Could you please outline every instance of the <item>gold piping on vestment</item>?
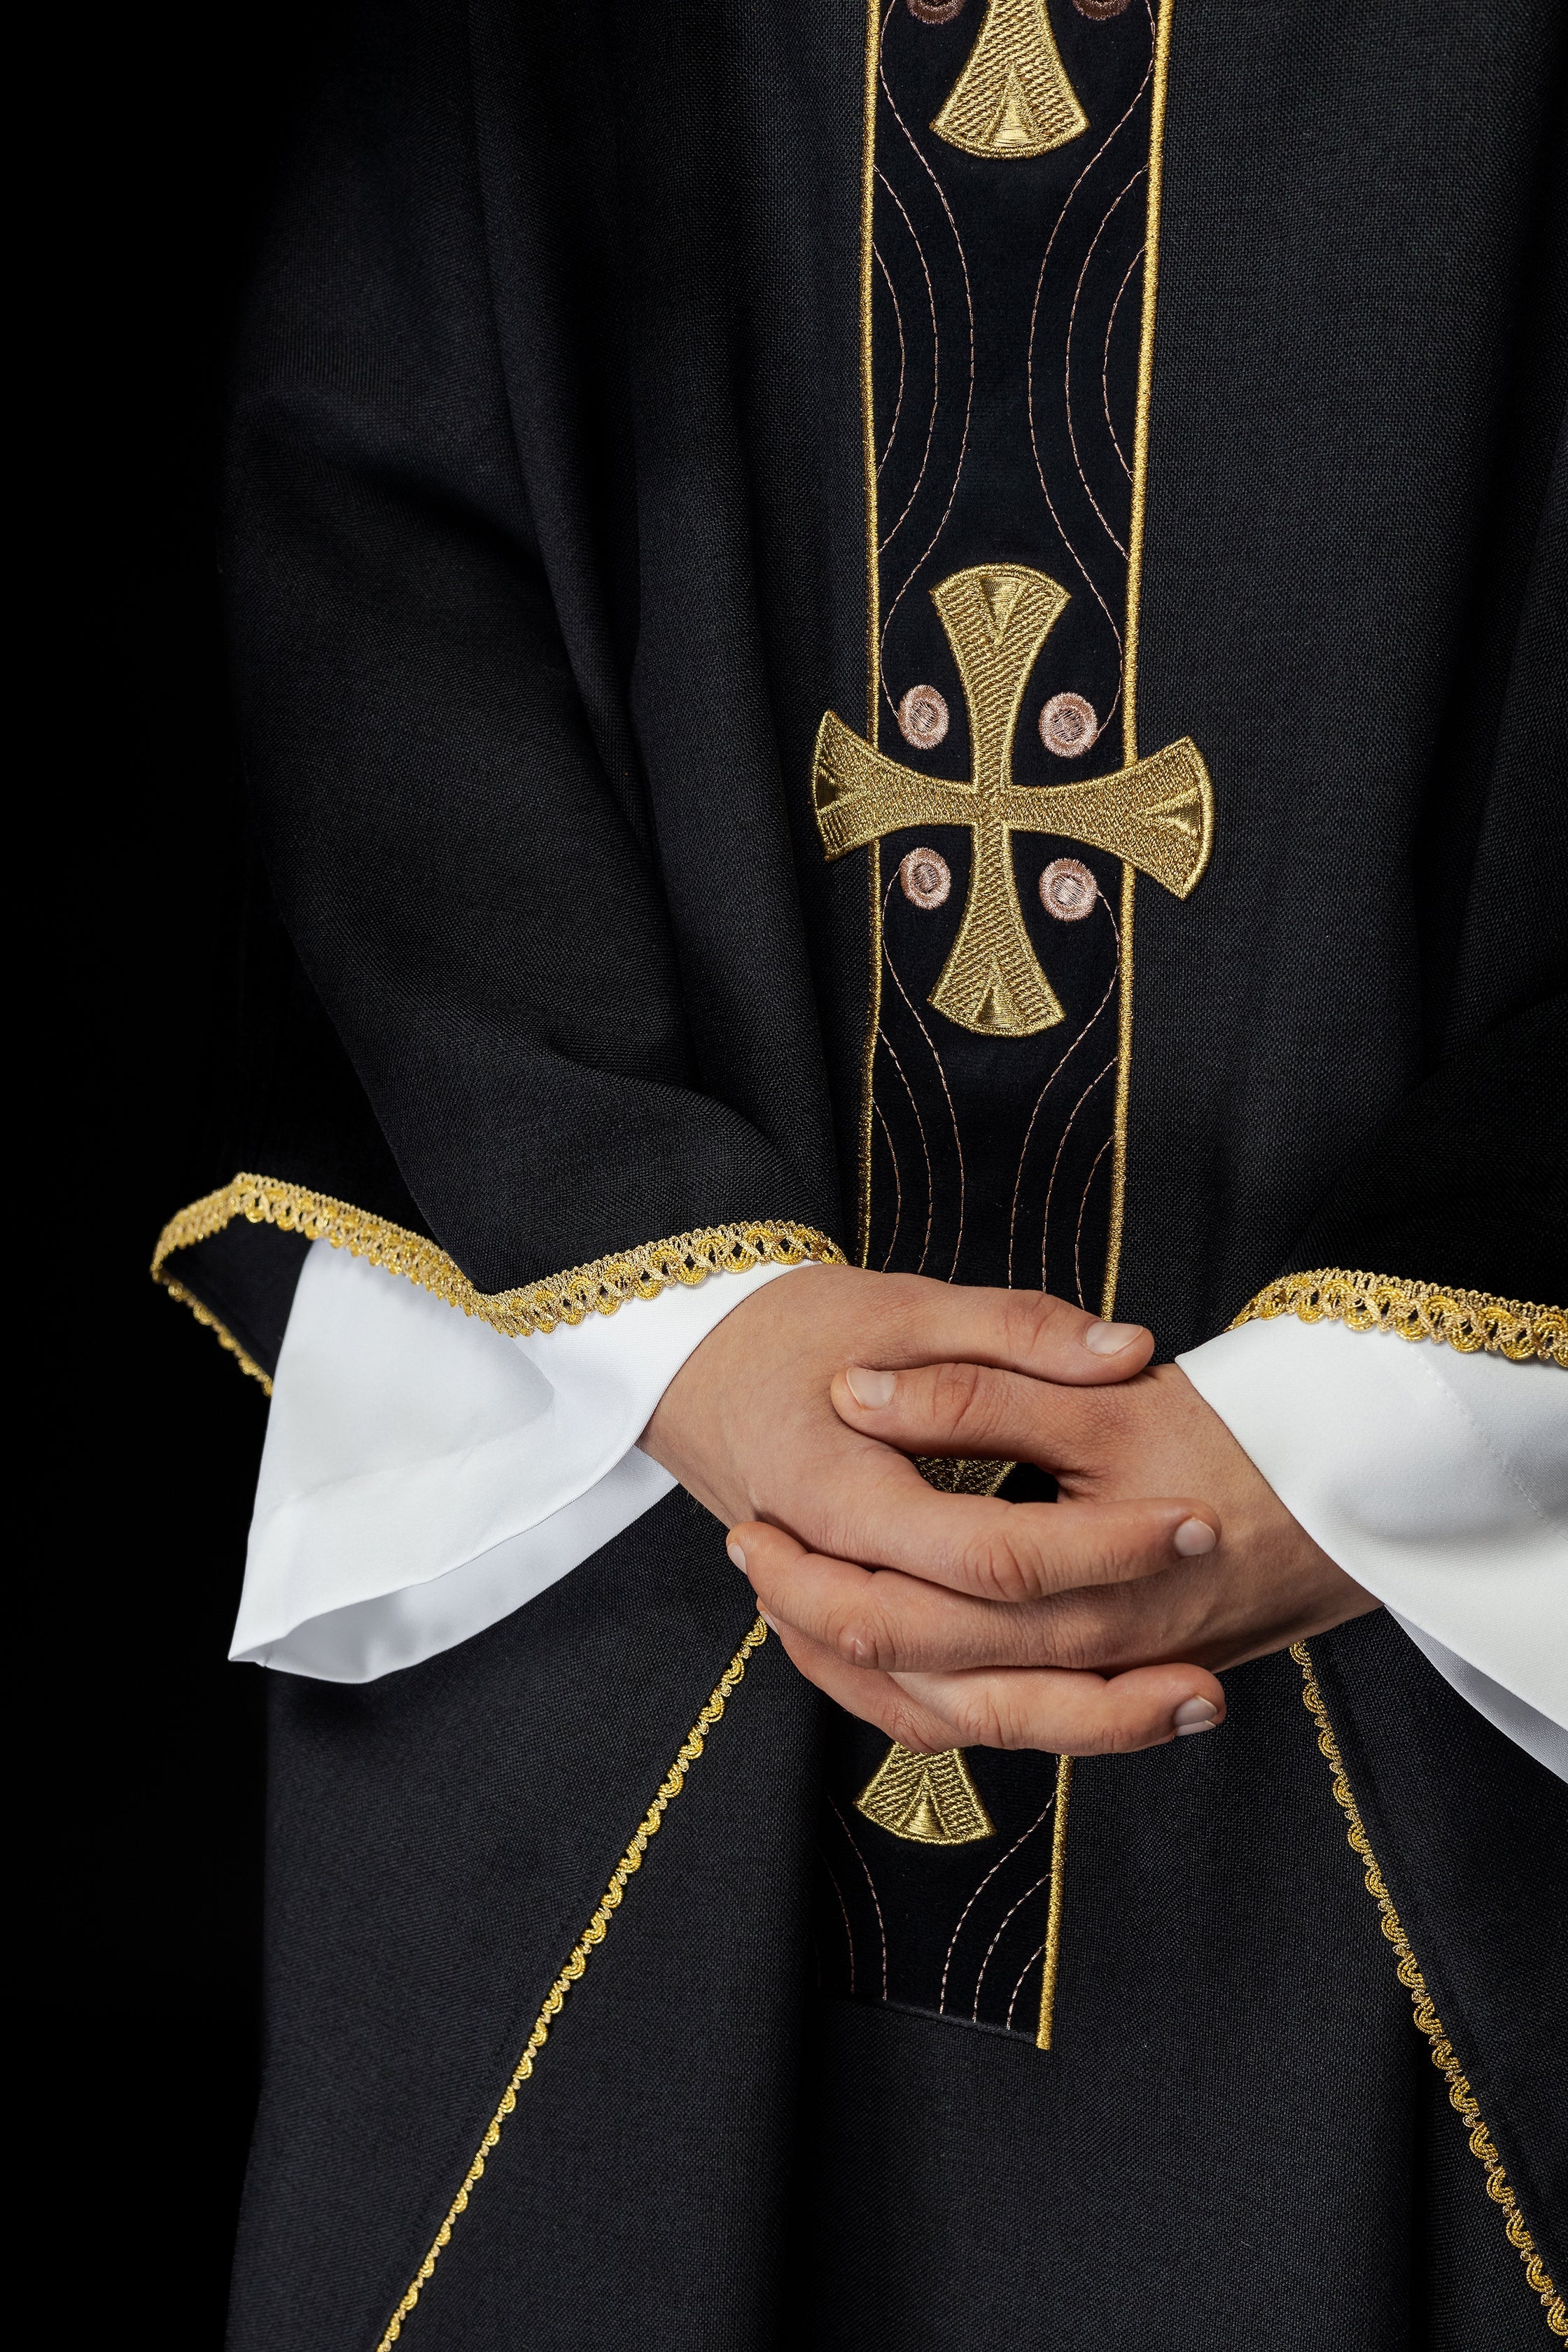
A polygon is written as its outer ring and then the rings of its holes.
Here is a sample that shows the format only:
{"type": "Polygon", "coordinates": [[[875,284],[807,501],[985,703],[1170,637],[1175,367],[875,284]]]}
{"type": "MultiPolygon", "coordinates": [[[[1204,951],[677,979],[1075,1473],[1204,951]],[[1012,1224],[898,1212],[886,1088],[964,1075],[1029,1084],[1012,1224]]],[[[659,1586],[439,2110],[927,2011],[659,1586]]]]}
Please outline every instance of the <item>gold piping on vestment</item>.
{"type": "Polygon", "coordinates": [[[1065,1885],[1068,1812],[1074,1759],[1068,1754],[1058,1759],[1047,1933],[1043,1959],[1037,2047],[1043,2052],[1051,2049],[1055,2001],[1060,1950],[1065,1885]]]}
{"type": "MultiPolygon", "coordinates": [[[[1138,759],[1138,679],[1139,637],[1158,282],[1164,124],[1168,89],[1173,0],[1161,0],[1156,27],[1148,176],[1146,226],[1128,568],[1123,684],[1123,765],[1132,766],[1138,759]]],[[[1106,1320],[1113,1316],[1124,1225],[1132,1033],[1134,870],[1122,865],[1118,1062],[1112,1153],[1110,1215],[1100,1314],[1106,1320]]]]}
{"type": "Polygon", "coordinates": [[[743,1677],[748,1657],[766,1640],[766,1625],[757,1618],[700,1714],[611,1877],[605,1895],[543,2001],[520,2060],[437,2233],[379,2343],[376,2352],[388,2352],[433,2274],[439,2256],[449,2242],[455,2221],[466,2209],[509,2116],[514,2111],[518,2090],[532,2074],[536,2058],[574,1983],[582,1978],[595,1948],[604,1941],[612,1916],[622,1902],[629,1879],[641,1865],[650,1837],[656,1833],[670,1803],[680,1794],[689,1768],[704,1752],[705,1736],[722,1717],[727,1701],[743,1677]]]}
{"type": "Polygon", "coordinates": [[[1106,1264],[1100,1310],[1102,1320],[1113,1318],[1118,1284],[1125,1212],[1127,1145],[1132,1034],[1132,964],[1136,868],[1124,862],[1121,870],[1121,910],[1119,952],[1122,961],[1118,1003],[1118,1056],[1115,1090],[1110,1210],[1106,1264]]]}
{"type": "Polygon", "coordinates": [[[1551,2332],[1568,2338],[1568,2310],[1543,2266],[1470,2087],[1435,2009],[1407,1936],[1400,1921],[1366,1834],[1306,1643],[1298,1642],[1289,1652],[1303,1673],[1302,1702],[1317,1725],[1319,1748],[1333,1774],[1332,1791],[1348,1822],[1347,1840],[1363,1864],[1367,1892],[1377,1901],[1383,1933],[1398,1957],[1398,1979],[1412,1997],[1415,2024],[1431,2043],[1430,2058],[1447,2081],[1449,2102],[1468,2128],[1470,2149],[1486,2169],[1488,2194],[1506,2216],[1506,2235],[1524,2263],[1528,2285],[1542,2305],[1551,2332]]]}
{"type": "Polygon", "coordinates": [[[209,1239],[237,1217],[329,1242],[397,1274],[510,1337],[549,1332],[562,1324],[578,1325],[592,1312],[609,1316],[632,1298],[652,1298],[674,1282],[693,1287],[712,1274],[745,1271],[763,1264],[845,1263],[840,1248],[813,1228],[789,1222],[746,1222],[695,1231],[611,1255],[527,1286],[490,1295],[480,1292],[439,1245],[365,1211],[283,1181],[241,1172],[229,1184],[179,1211],[160,1234],[150,1271],[196,1310],[257,1377],[265,1379],[212,1317],[163,1270],[170,1255],[209,1239]]]}
{"type": "Polygon", "coordinates": [[[169,1297],[188,1307],[198,1324],[213,1331],[222,1348],[235,1357],[241,1370],[258,1381],[269,1399],[273,1391],[273,1380],[252,1358],[218,1318],[179,1282],[163,1277],[169,1297]]]}
{"type": "Polygon", "coordinates": [[[868,1022],[862,1057],[859,1230],[858,1264],[868,1266],[870,1244],[872,1195],[871,1161],[874,1108],[875,1055],[879,1028],[882,953],[882,887],[880,881],[880,843],[874,840],[868,848],[868,878],[870,933],[870,962],[868,1022]]]}
{"type": "MultiPolygon", "coordinates": [[[[861,208],[859,352],[866,544],[867,648],[867,739],[874,750],[879,742],[879,562],[874,400],[872,295],[876,124],[881,18],[879,0],[867,0],[861,208]]],[[[858,1263],[868,1264],[871,1229],[871,1162],[874,1111],[874,1067],[881,992],[882,918],[879,842],[873,841],[867,851],[870,945],[868,1021],[862,1059],[859,1149],[858,1263]]]]}
{"type": "Polygon", "coordinates": [[[1307,1323],[1336,1319],[1354,1330],[1393,1331],[1407,1340],[1430,1340],[1465,1353],[1487,1351],[1518,1361],[1539,1360],[1568,1368],[1568,1313],[1560,1307],[1505,1299],[1483,1292],[1449,1288],[1430,1283],[1335,1268],[1313,1270],[1286,1276],[1262,1289],[1234,1319],[1229,1328],[1289,1314],[1307,1323]]]}

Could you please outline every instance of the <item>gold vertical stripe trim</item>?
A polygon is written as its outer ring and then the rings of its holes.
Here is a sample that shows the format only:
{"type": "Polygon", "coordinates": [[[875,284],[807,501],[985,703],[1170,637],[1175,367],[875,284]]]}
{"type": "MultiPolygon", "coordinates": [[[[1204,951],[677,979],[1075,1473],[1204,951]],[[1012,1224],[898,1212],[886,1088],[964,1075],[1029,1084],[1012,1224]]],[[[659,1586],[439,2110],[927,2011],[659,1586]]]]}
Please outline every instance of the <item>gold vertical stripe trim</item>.
{"type": "Polygon", "coordinates": [[[868,852],[868,875],[870,935],[870,961],[868,1023],[862,1061],[859,1231],[858,1263],[868,1265],[871,1234],[872,1154],[874,1108],[875,1054],[879,1029],[882,954],[882,892],[879,841],[872,840],[868,852]]]}
{"type": "Polygon", "coordinates": [[[1449,2102],[1468,2128],[1470,2149],[1486,2169],[1487,2193],[1504,2213],[1507,2238],[1521,2257],[1530,2288],[1542,2305],[1550,2330],[1559,2337],[1568,2337],[1568,2310],[1541,2261],[1503,2167],[1452,2046],[1443,2028],[1368,1840],[1306,1643],[1297,1643],[1290,1650],[1303,1675],[1302,1701],[1317,1726],[1319,1748],[1332,1772],[1332,1794],[1347,1818],[1347,1841],[1363,1864],[1366,1890],[1377,1902],[1383,1933],[1398,1957],[1398,1979],[1411,1995],[1415,2023],[1431,2043],[1430,2058],[1447,2081],[1449,2102]]]}
{"type": "MultiPolygon", "coordinates": [[[[1138,687],[1139,639],[1159,265],[1164,131],[1174,0],[1161,0],[1156,32],[1148,179],[1147,211],[1128,573],[1123,691],[1123,765],[1131,768],[1138,759],[1138,687]]],[[[1114,1312],[1126,1209],[1126,1176],[1132,1037],[1134,870],[1122,865],[1119,1045],[1112,1158],[1110,1221],[1100,1312],[1108,1319],[1114,1312]]]]}
{"type": "Polygon", "coordinates": [[[867,652],[867,735],[874,750],[879,742],[879,566],[878,542],[878,485],[875,436],[872,320],[876,105],[879,60],[880,0],[868,0],[864,69],[864,114],[861,194],[859,354],[866,532],[867,652]]]}
{"type": "MultiPolygon", "coordinates": [[[[879,742],[879,578],[878,488],[875,434],[872,320],[876,106],[879,62],[880,0],[867,0],[865,56],[859,300],[860,375],[866,546],[867,654],[867,740],[874,751],[879,742]]],[[[867,856],[870,940],[868,1023],[863,1052],[859,1147],[859,1264],[867,1265],[870,1243],[875,1049],[879,1026],[882,951],[882,919],[879,842],[871,842],[867,856]]]]}
{"type": "Polygon", "coordinates": [[[726,1704],[743,1677],[747,1661],[766,1639],[766,1627],[760,1616],[751,1628],[700,1714],[610,1879],[605,1894],[545,1998],[520,2060],[443,2222],[380,2342],[376,2352],[388,2352],[418,2300],[486,2168],[487,2158],[498,2143],[505,2122],[514,2110],[519,2088],[532,2076],[535,2060],[574,1984],[583,1977],[594,1949],[603,1942],[633,1874],[641,1867],[649,1839],[656,1833],[668,1807],[680,1793],[690,1767],[704,1752],[705,1738],[723,1715],[726,1704]]]}
{"type": "Polygon", "coordinates": [[[1100,1310],[1102,1320],[1113,1319],[1125,1218],[1127,1141],[1130,1100],[1132,1031],[1133,931],[1136,869],[1124,863],[1121,871],[1120,952],[1122,963],[1118,1005],[1118,1051],[1111,1172],[1111,1196],[1106,1265],[1100,1310]]]}
{"type": "Polygon", "coordinates": [[[1149,163],[1145,246],[1128,577],[1127,640],[1123,693],[1124,765],[1132,765],[1138,758],[1138,632],[1141,603],[1160,246],[1164,121],[1168,89],[1171,36],[1174,0],[1162,0],[1156,33],[1149,163]]]}
{"type": "Polygon", "coordinates": [[[1043,1961],[1037,2047],[1043,2052],[1051,2049],[1056,1990],[1059,1962],[1064,1900],[1068,1813],[1074,1759],[1068,1755],[1058,1757],[1057,1774],[1047,1936],[1043,1961]]]}

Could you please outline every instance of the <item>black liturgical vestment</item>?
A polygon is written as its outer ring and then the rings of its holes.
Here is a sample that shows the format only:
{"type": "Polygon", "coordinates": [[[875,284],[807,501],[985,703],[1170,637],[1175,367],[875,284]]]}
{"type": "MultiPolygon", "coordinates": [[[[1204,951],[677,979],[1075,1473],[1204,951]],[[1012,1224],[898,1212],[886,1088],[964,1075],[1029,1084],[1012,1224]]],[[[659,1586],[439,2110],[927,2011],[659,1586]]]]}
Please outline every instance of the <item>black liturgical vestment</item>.
{"type": "MultiPolygon", "coordinates": [[[[238,366],[226,563],[257,855],[226,1148],[160,1245],[159,1269],[255,1372],[271,1371],[308,1240],[349,1245],[512,1333],[639,1307],[666,1283],[811,1256],[1056,1293],[1150,1323],[1166,1357],[1252,1312],[1563,1362],[1564,396],[1562,161],[1551,140],[1562,25],[1546,0],[1301,9],[1212,0],[903,0],[652,7],[403,0],[364,14],[303,122],[257,281],[238,366]]],[[[1513,2347],[1568,2334],[1568,2153],[1561,2018],[1564,1789],[1467,1705],[1382,1613],[1230,1675],[1222,1735],[1127,1758],[908,1757],[817,1699],[763,1634],[711,1518],[679,1492],[514,1618],[425,1664],[357,1688],[274,1678],[268,2064],[239,2252],[232,2341],[245,2352],[629,2346],[987,2352],[994,2347],[1513,2347]]],[[[993,1486],[997,1465],[931,1464],[937,1484],[993,1486]]]]}

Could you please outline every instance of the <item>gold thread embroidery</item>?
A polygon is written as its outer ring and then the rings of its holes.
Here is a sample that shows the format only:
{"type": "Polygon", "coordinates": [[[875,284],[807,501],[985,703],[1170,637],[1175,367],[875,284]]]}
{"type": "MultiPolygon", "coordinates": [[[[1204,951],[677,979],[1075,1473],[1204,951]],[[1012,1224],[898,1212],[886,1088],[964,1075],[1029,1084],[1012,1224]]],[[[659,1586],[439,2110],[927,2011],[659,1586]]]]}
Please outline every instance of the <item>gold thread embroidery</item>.
{"type": "Polygon", "coordinates": [[[921,1754],[894,1741],[873,1777],[857,1798],[857,1809],[867,1818],[900,1839],[948,1847],[994,1836],[994,1827],[973,1782],[961,1748],[921,1754]]]}
{"type": "Polygon", "coordinates": [[[533,1284],[494,1294],[482,1294],[439,1245],[367,1212],[285,1181],[241,1172],[229,1184],[183,1209],[162,1231],[151,1271],[181,1297],[189,1297],[162,1271],[170,1255],[210,1238],[238,1216],[331,1243],[397,1274],[510,1337],[549,1332],[563,1323],[577,1326],[592,1312],[609,1316],[632,1298],[653,1298],[673,1282],[693,1287],[712,1274],[744,1271],[763,1264],[845,1263],[838,1246],[813,1228],[789,1222],[749,1222],[702,1229],[605,1257],[533,1284]]]}
{"type": "Polygon", "coordinates": [[[1440,2021],[1365,1832],[1306,1643],[1296,1643],[1289,1651],[1303,1675],[1302,1702],[1317,1726],[1319,1748],[1332,1773],[1332,1794],[1347,1819],[1347,1841],[1363,1864],[1366,1889],[1377,1903],[1383,1933],[1398,1957],[1398,1978],[1412,1998],[1415,2024],[1431,2043],[1430,2058],[1447,2081],[1449,2102],[1468,2128],[1470,2149],[1486,2169],[1488,2194],[1506,2215],[1506,2234],[1525,2264],[1528,2284],[1543,2306],[1552,2333],[1568,2337],[1568,2310],[1542,2263],[1470,2087],[1440,2021]]]}
{"type": "Polygon", "coordinates": [[[1055,1799],[1047,1927],[1043,1962],[1037,2047],[1044,2052],[1051,2049],[1056,1990],[1059,1961],[1064,1896],[1068,1813],[1074,1759],[1065,1754],[1058,1757],[1055,1799]]]}
{"type": "Polygon", "coordinates": [[[935,587],[931,596],[950,641],[968,706],[973,751],[972,782],[956,783],[918,773],[871,747],[829,711],[818,730],[813,769],[814,803],[827,859],[837,858],[895,829],[928,825],[963,826],[973,842],[972,874],[957,940],[929,1001],[955,1024],[986,1035],[1031,1035],[1065,1017],[1039,964],[1021,915],[1010,845],[1014,832],[1047,833],[1091,844],[1149,873],[1180,898],[1188,896],[1205,870],[1215,811],[1210,780],[1197,748],[1184,738],[1142,762],[1100,778],[1058,786],[1018,785],[1012,781],[1012,751],[1021,701],[1042,643],[1070,599],[1049,576],[1020,565],[988,565],[956,572],[935,587]]]}
{"type": "Polygon", "coordinates": [[[1227,1327],[1234,1329],[1254,1319],[1273,1319],[1287,1313],[1309,1324],[1324,1319],[1342,1321],[1351,1329],[1393,1331],[1407,1340],[1430,1340],[1466,1354],[1485,1350],[1520,1362],[1535,1359],[1568,1368],[1568,1313],[1559,1307],[1503,1299],[1483,1292],[1447,1288],[1434,1284],[1334,1268],[1286,1276],[1260,1291],[1227,1327]]]}
{"type": "Polygon", "coordinates": [[[942,1493],[993,1498],[1016,1464],[1008,1459],[913,1456],[917,1467],[927,1483],[942,1493]]]}
{"type": "Polygon", "coordinates": [[[1046,0],[992,0],[980,32],[955,85],[930,128],[948,143],[986,160],[1016,160],[1035,157],[1070,142],[1088,129],[1088,120],[1070,84],[1055,41],[1046,0]]]}
{"type": "Polygon", "coordinates": [[[188,1307],[199,1325],[213,1331],[222,1348],[236,1357],[240,1370],[258,1382],[268,1398],[273,1394],[273,1380],[250,1356],[222,1322],[179,1282],[163,1277],[169,1297],[188,1307]]]}
{"type": "Polygon", "coordinates": [[[1121,964],[1118,1007],[1118,1046],[1111,1160],[1111,1192],[1105,1268],[1100,1310],[1102,1320],[1113,1319],[1124,1226],[1128,1121],[1130,1106],[1132,1025],[1133,935],[1136,869],[1128,863],[1121,867],[1120,950],[1121,964]]]}
{"type": "Polygon", "coordinates": [[[454,2223],[465,2210],[515,2105],[518,2090],[532,2074],[536,2058],[574,1984],[583,1977],[595,1948],[602,1943],[632,1875],[641,1867],[649,1839],[658,1832],[668,1808],[680,1793],[690,1767],[704,1753],[705,1737],[724,1715],[726,1703],[744,1676],[747,1660],[766,1639],[766,1627],[760,1616],[744,1638],[688,1735],[611,1877],[605,1895],[545,1998],[521,2057],[458,2190],[431,2245],[378,2345],[377,2352],[388,2352],[433,2274],[439,2256],[451,2239],[454,2223]]]}
{"type": "MultiPolygon", "coordinates": [[[[1164,127],[1168,92],[1173,0],[1161,0],[1155,38],[1142,310],[1128,566],[1123,693],[1123,753],[1129,768],[1138,761],[1138,664],[1159,267],[1164,127]]],[[[1132,1038],[1134,869],[1124,862],[1122,872],[1118,1062],[1111,1171],[1111,1200],[1101,1316],[1109,1320],[1114,1312],[1125,1219],[1132,1038]]]]}

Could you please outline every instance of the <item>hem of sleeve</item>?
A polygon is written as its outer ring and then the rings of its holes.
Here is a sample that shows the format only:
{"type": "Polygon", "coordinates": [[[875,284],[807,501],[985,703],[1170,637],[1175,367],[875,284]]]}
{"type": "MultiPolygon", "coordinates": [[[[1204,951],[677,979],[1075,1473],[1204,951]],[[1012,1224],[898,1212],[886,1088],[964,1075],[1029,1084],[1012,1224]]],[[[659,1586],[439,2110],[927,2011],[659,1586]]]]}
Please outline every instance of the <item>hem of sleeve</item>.
{"type": "Polygon", "coordinates": [[[1308,1324],[1331,1318],[1356,1331],[1392,1331],[1408,1340],[1431,1340],[1467,1354],[1482,1350],[1521,1361],[1538,1359],[1568,1369],[1568,1311],[1557,1307],[1504,1299],[1484,1292],[1449,1288],[1415,1279],[1334,1268],[1290,1274],[1266,1286],[1235,1317],[1229,1328],[1289,1314],[1308,1324]]]}
{"type": "Polygon", "coordinates": [[[237,1217],[344,1248],[416,1284],[510,1338],[528,1337],[582,1323],[591,1313],[610,1316],[633,1298],[653,1299],[672,1283],[693,1287],[712,1274],[747,1272],[762,1265],[844,1264],[844,1252],[824,1234],[794,1221],[744,1221],[694,1231],[636,1246],[517,1288],[489,1294],[480,1292],[438,1244],[366,1211],[282,1180],[240,1172],[228,1184],[182,1209],[162,1230],[150,1273],[210,1326],[247,1371],[269,1383],[224,1328],[164,1267],[173,1254],[209,1239],[237,1217]]]}

